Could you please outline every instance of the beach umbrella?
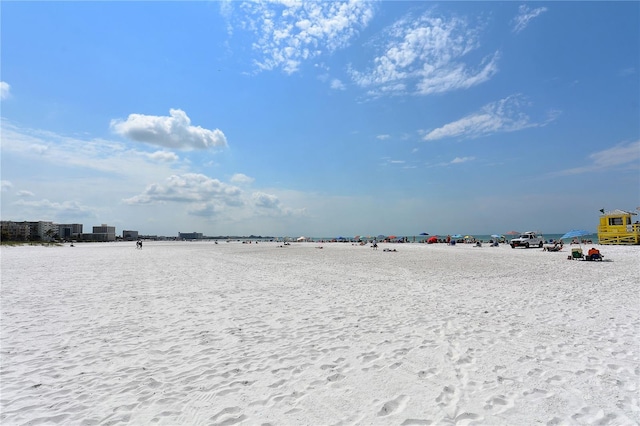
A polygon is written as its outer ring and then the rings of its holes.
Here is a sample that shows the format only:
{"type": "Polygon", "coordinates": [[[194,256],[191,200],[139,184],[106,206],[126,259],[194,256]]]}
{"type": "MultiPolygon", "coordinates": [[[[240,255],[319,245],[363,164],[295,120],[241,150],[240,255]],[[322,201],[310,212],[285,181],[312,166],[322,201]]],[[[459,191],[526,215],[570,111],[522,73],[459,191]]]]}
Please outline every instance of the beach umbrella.
{"type": "Polygon", "coordinates": [[[592,235],[592,232],[584,230],[571,230],[563,235],[561,238],[562,239],[579,237],[583,236],[592,235]]]}
{"type": "Polygon", "coordinates": [[[513,231],[514,230],[505,233],[508,235],[518,235],[521,234],[517,231],[513,231]]]}
{"type": "Polygon", "coordinates": [[[436,237],[438,236],[432,236],[428,239],[427,243],[430,244],[437,243],[438,238],[436,237]]]}
{"type": "Polygon", "coordinates": [[[430,235],[428,233],[424,232],[423,232],[418,235],[425,236],[430,235]]]}
{"type": "Polygon", "coordinates": [[[462,235],[460,234],[454,234],[456,235],[452,235],[451,238],[457,239],[462,238],[462,235]]]}
{"type": "Polygon", "coordinates": [[[502,235],[495,234],[491,234],[491,237],[496,238],[502,238],[502,235]]]}
{"type": "Polygon", "coordinates": [[[391,235],[387,238],[391,240],[393,239],[395,239],[398,238],[394,235],[391,235]]]}

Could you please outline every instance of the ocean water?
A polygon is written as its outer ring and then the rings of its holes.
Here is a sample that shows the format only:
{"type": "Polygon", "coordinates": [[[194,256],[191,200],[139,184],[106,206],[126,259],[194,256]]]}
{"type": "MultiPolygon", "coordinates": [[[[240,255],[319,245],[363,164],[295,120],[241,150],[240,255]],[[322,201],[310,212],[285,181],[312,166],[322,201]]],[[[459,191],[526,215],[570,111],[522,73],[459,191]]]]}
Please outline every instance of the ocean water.
{"type": "MultiPolygon", "coordinates": [[[[434,235],[420,236],[396,236],[396,240],[404,237],[408,243],[424,243],[434,235]]],[[[494,239],[490,234],[480,234],[476,235],[468,234],[464,234],[462,238],[457,241],[464,240],[464,237],[468,235],[477,241],[488,242],[494,239]]],[[[579,241],[589,241],[594,244],[598,244],[598,238],[597,233],[594,234],[578,238],[579,241]]],[[[561,238],[564,234],[543,234],[542,234],[546,242],[552,242],[561,238]]],[[[335,240],[339,237],[309,237],[308,240],[316,242],[323,241],[330,241],[335,240]]],[[[507,235],[503,234],[504,240],[508,241],[519,236],[517,235],[507,235]]],[[[351,242],[355,241],[355,237],[350,237],[344,236],[344,242],[351,242]]],[[[445,240],[447,236],[445,235],[436,235],[439,240],[445,240]]],[[[369,240],[374,238],[373,236],[369,238],[367,236],[363,236],[360,240],[369,240]]],[[[571,243],[571,239],[565,239],[563,243],[567,244],[571,243]]]]}

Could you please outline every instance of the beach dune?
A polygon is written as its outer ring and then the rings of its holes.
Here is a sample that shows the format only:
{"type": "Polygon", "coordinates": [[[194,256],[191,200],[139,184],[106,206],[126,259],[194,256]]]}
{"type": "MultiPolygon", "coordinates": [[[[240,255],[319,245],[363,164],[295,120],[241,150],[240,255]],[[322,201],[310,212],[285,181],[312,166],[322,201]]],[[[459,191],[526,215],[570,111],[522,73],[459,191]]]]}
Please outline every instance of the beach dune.
{"type": "Polygon", "coordinates": [[[568,247],[562,252],[463,245],[381,244],[379,250],[343,243],[324,244],[320,251],[315,243],[296,243],[281,247],[276,243],[145,242],[141,251],[132,243],[78,244],[74,247],[2,247],[0,421],[3,425],[72,424],[342,425],[589,424],[631,425],[640,423],[640,295],[640,247],[600,246],[605,262],[567,261],[568,247]]]}

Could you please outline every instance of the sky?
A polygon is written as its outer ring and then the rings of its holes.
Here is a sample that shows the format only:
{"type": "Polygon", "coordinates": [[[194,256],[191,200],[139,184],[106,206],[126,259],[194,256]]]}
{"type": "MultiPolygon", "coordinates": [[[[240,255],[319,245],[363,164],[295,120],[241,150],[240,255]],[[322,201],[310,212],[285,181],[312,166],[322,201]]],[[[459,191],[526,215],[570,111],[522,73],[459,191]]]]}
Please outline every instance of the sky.
{"type": "Polygon", "coordinates": [[[1,2],[1,220],[83,223],[86,233],[101,223],[147,235],[175,236],[180,232],[200,232],[206,235],[318,236],[452,234],[503,234],[511,230],[563,233],[571,229],[597,230],[600,209],[635,211],[640,205],[640,2],[306,2],[284,0],[264,2],[1,2]]]}

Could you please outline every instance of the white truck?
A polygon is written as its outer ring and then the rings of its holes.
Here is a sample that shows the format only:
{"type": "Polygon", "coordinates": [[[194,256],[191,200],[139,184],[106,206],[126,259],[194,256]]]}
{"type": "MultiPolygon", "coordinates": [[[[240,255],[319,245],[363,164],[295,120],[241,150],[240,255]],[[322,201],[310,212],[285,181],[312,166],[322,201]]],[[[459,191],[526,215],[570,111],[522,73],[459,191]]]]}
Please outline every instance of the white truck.
{"type": "Polygon", "coordinates": [[[535,232],[526,232],[515,238],[510,241],[511,248],[522,247],[528,248],[531,247],[536,247],[543,248],[544,240],[543,236],[535,232]]]}

